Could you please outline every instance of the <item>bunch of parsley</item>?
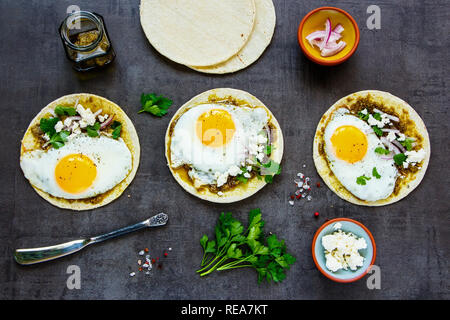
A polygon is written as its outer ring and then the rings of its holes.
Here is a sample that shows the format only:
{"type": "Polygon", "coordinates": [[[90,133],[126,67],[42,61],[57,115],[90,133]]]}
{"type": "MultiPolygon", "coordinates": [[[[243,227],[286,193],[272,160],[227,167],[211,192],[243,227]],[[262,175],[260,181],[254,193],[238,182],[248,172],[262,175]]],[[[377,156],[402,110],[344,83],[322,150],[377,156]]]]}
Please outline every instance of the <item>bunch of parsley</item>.
{"type": "Polygon", "coordinates": [[[248,228],[244,230],[243,224],[239,221],[233,218],[231,213],[222,213],[219,218],[215,230],[215,240],[209,240],[206,234],[200,239],[200,243],[203,248],[204,252],[201,264],[202,268],[197,271],[201,276],[205,276],[216,270],[220,271],[245,267],[254,268],[258,274],[258,284],[264,280],[268,281],[280,282],[286,278],[285,272],[296,260],[293,256],[286,252],[286,246],[283,240],[278,240],[275,234],[265,237],[263,229],[265,223],[262,219],[260,209],[254,209],[249,212],[249,224],[248,228]]]}

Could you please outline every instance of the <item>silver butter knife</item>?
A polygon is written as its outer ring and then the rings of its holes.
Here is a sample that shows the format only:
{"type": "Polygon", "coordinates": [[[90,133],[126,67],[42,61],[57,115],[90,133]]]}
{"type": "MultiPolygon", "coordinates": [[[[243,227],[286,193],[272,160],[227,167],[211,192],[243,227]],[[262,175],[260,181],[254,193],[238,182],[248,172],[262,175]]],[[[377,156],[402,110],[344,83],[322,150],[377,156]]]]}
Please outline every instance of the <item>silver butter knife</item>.
{"type": "Polygon", "coordinates": [[[160,213],[142,222],[113,231],[109,233],[94,237],[84,239],[80,239],[52,246],[36,248],[20,249],[15,250],[14,257],[17,263],[24,265],[34,264],[51,260],[71,254],[80,250],[89,245],[97,243],[147,227],[157,227],[165,225],[168,220],[168,216],[164,213],[160,213]]]}

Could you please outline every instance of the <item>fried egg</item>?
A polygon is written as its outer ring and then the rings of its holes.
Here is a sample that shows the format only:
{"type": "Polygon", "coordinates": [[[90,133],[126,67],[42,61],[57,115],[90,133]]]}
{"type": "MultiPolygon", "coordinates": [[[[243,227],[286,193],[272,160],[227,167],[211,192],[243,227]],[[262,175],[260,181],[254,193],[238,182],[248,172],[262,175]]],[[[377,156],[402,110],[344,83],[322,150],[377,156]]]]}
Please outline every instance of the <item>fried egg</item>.
{"type": "Polygon", "coordinates": [[[262,108],[255,108],[212,103],[198,105],[191,108],[180,117],[175,124],[171,138],[171,165],[175,168],[188,164],[190,168],[189,174],[191,179],[201,181],[202,184],[216,184],[218,176],[228,172],[233,168],[241,167],[250,156],[249,150],[255,147],[256,142],[268,120],[267,112],[262,108]]]}
{"type": "Polygon", "coordinates": [[[355,116],[349,113],[347,109],[338,109],[325,128],[324,137],[324,149],[330,168],[341,184],[350,192],[361,200],[374,201],[387,198],[393,192],[398,172],[393,159],[383,159],[381,155],[375,152],[376,147],[384,147],[381,142],[372,129],[367,123],[355,116]]]}
{"type": "Polygon", "coordinates": [[[59,149],[51,148],[47,151],[43,150],[37,150],[25,152],[20,159],[20,164],[25,176],[33,186],[56,197],[67,199],[81,199],[93,197],[111,190],[128,175],[132,167],[132,157],[130,151],[122,139],[116,140],[102,135],[94,138],[83,133],[70,139],[59,149]]]}

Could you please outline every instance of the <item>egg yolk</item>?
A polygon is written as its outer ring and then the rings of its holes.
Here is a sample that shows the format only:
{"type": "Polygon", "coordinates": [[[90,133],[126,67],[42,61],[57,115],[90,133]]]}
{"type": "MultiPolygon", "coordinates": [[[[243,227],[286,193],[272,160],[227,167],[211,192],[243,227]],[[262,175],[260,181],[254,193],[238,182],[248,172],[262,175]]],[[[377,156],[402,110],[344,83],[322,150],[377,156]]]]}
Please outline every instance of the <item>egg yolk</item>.
{"type": "Polygon", "coordinates": [[[196,123],[196,129],[197,137],[201,140],[202,144],[211,147],[219,147],[227,144],[232,139],[234,134],[236,130],[235,125],[232,118],[230,113],[225,110],[219,109],[212,109],[200,115],[196,123]]]}
{"type": "Polygon", "coordinates": [[[97,168],[93,161],[88,157],[82,154],[71,154],[62,158],[57,164],[55,170],[55,177],[58,184],[64,191],[73,194],[81,193],[91,186],[97,175],[97,168]]]}
{"type": "Polygon", "coordinates": [[[350,163],[354,163],[361,160],[365,155],[367,151],[368,144],[366,135],[362,131],[355,127],[349,125],[345,125],[340,127],[335,130],[331,138],[331,143],[334,148],[337,158],[345,161],[350,163]]]}

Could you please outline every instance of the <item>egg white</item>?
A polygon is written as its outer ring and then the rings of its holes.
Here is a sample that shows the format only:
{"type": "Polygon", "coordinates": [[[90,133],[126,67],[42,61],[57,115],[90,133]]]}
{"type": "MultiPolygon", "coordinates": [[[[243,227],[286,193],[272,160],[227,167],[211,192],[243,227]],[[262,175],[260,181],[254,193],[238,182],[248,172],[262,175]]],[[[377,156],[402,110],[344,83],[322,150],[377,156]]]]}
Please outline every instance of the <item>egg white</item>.
{"type": "Polygon", "coordinates": [[[249,156],[249,147],[267,123],[268,119],[267,112],[262,108],[250,108],[248,107],[217,104],[212,103],[195,106],[188,110],[178,119],[173,131],[171,139],[171,165],[175,168],[185,164],[189,165],[191,169],[189,173],[192,179],[200,180],[205,184],[212,184],[216,183],[217,175],[225,173],[233,166],[241,167],[249,156]],[[226,144],[220,147],[210,147],[203,144],[197,136],[196,131],[196,123],[198,118],[204,113],[213,109],[221,109],[230,113],[235,126],[235,131],[231,140],[226,144]]]}
{"type": "Polygon", "coordinates": [[[129,173],[132,167],[132,157],[129,149],[121,138],[117,140],[105,136],[91,137],[85,134],[80,134],[68,140],[65,145],[58,149],[51,148],[47,151],[41,150],[36,150],[24,153],[20,160],[20,165],[25,176],[33,186],[56,197],[67,199],[80,199],[89,198],[104,193],[113,188],[125,178],[129,173]],[[82,154],[90,158],[96,166],[97,174],[95,179],[91,186],[83,192],[76,194],[72,194],[65,191],[60,188],[55,178],[55,168],[60,159],[71,154],[82,154]]]}
{"type": "Polygon", "coordinates": [[[338,111],[329,122],[325,128],[324,139],[325,144],[324,148],[331,170],[336,177],[345,188],[359,199],[369,201],[375,201],[387,198],[391,195],[394,190],[398,172],[393,159],[382,159],[380,155],[375,152],[376,147],[384,147],[372,128],[365,122],[357,117],[346,112],[338,111]],[[367,151],[362,159],[354,163],[350,163],[337,158],[333,147],[331,143],[331,138],[336,129],[344,125],[348,125],[356,127],[364,133],[367,139],[368,144],[367,151]],[[365,185],[356,184],[357,178],[363,175],[370,178],[365,185]],[[372,175],[372,171],[374,166],[381,177],[378,179],[372,175]]]}

